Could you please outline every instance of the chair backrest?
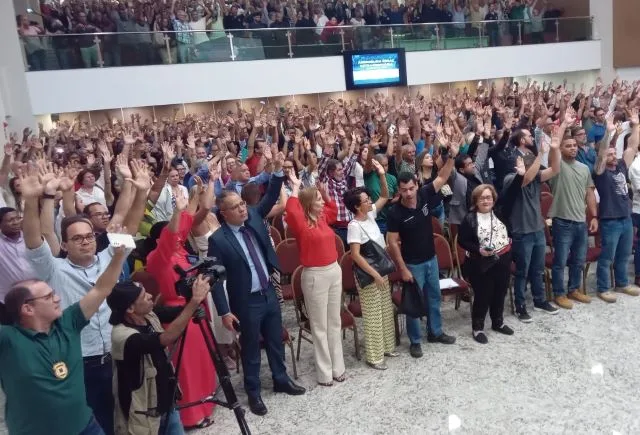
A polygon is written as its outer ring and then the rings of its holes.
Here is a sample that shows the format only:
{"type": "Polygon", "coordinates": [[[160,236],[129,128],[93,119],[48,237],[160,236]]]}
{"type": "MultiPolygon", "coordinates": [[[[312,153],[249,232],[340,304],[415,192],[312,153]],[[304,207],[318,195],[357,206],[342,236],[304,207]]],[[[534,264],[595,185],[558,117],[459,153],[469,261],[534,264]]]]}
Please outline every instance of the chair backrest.
{"type": "Polygon", "coordinates": [[[335,239],[336,247],[338,255],[338,259],[340,259],[344,256],[345,252],[346,252],[344,243],[340,237],[336,234],[335,235],[335,239]]]}
{"type": "Polygon", "coordinates": [[[541,212],[542,216],[544,219],[548,218],[549,212],[554,198],[552,194],[548,192],[542,192],[540,198],[541,208],[541,212]]]}
{"type": "Polygon", "coordinates": [[[395,269],[392,273],[388,275],[388,279],[389,279],[391,285],[393,285],[393,283],[402,281],[402,278],[400,270],[393,256],[392,256],[388,246],[385,249],[394,263],[395,267],[395,269]]]}
{"type": "Polygon", "coordinates": [[[456,234],[454,241],[455,250],[456,264],[457,262],[459,276],[462,277],[462,267],[466,260],[466,250],[459,245],[458,242],[458,235],[456,234]]]}
{"type": "Polygon", "coordinates": [[[289,226],[283,229],[284,239],[295,239],[295,237],[289,226]]]}
{"type": "Polygon", "coordinates": [[[284,215],[281,214],[273,218],[272,225],[280,232],[281,238],[282,239],[283,237],[286,238],[285,233],[284,225],[283,223],[284,215]]]}
{"type": "Polygon", "coordinates": [[[443,229],[441,224],[438,218],[437,218],[433,216],[431,217],[432,229],[433,233],[441,235],[443,235],[443,229]]]}
{"type": "Polygon", "coordinates": [[[547,182],[541,184],[541,192],[545,193],[551,193],[551,190],[547,182]]]}
{"type": "Polygon", "coordinates": [[[271,237],[273,240],[275,246],[278,246],[279,244],[282,240],[282,236],[278,230],[274,226],[270,226],[269,229],[271,237]]]}
{"type": "Polygon", "coordinates": [[[304,298],[304,295],[302,291],[301,277],[303,269],[303,266],[298,266],[293,273],[291,279],[291,285],[293,293],[293,298],[296,317],[299,324],[301,323],[303,318],[306,316],[305,312],[306,310],[304,298]]]}
{"type": "Polygon", "coordinates": [[[151,294],[154,300],[160,295],[160,290],[157,281],[154,276],[145,270],[145,267],[131,274],[131,281],[141,283],[147,293],[151,294]]]}
{"type": "Polygon", "coordinates": [[[291,275],[300,264],[298,247],[295,239],[285,239],[278,244],[275,251],[278,258],[281,273],[285,275],[291,275]]]}
{"type": "Polygon", "coordinates": [[[342,282],[343,292],[351,294],[357,293],[356,281],[355,280],[353,266],[353,261],[351,253],[344,253],[340,259],[340,265],[342,273],[342,282]]]}
{"type": "Polygon", "coordinates": [[[547,223],[546,220],[544,224],[544,229],[546,246],[547,246],[553,250],[553,241],[550,227],[547,223]]]}
{"type": "Polygon", "coordinates": [[[457,241],[458,230],[459,224],[457,224],[449,223],[449,232],[450,240],[455,244],[456,239],[457,241]]]}
{"type": "Polygon", "coordinates": [[[438,265],[440,270],[448,270],[451,275],[453,268],[453,260],[449,243],[442,235],[436,234],[434,232],[434,241],[435,253],[438,261],[438,265]]]}

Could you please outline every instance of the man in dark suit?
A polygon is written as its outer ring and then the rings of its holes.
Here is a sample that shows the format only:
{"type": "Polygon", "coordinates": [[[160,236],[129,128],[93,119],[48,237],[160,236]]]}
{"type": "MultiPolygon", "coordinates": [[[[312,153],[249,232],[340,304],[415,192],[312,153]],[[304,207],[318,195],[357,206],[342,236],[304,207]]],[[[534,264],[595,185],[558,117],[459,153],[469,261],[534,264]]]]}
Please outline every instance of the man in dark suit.
{"type": "Polygon", "coordinates": [[[274,161],[274,171],[265,195],[256,207],[249,208],[236,192],[225,190],[216,199],[221,228],[210,237],[208,255],[216,258],[227,269],[227,289],[229,301],[228,304],[221,283],[217,284],[212,296],[225,328],[234,330],[234,322],[241,332],[241,356],[244,374],[244,384],[249,400],[250,409],[254,414],[264,415],[268,412],[260,396],[260,337],[262,335],[274,383],[274,391],[295,395],[304,394],[306,390],[293,382],[287,374],[284,362],[284,348],[282,340],[282,321],[280,307],[274,288],[268,277],[280,266],[264,223],[264,219],[278,199],[284,178],[282,170],[284,155],[279,152],[274,161]]]}

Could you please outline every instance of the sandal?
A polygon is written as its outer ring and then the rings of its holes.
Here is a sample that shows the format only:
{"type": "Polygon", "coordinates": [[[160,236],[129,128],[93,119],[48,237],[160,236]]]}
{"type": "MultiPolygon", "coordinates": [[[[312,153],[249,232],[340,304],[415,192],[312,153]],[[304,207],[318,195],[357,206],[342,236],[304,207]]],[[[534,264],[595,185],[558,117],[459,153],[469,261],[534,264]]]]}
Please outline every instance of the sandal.
{"type": "Polygon", "coordinates": [[[213,418],[207,417],[195,425],[191,426],[187,429],[191,430],[192,429],[200,429],[210,427],[214,422],[213,418]]]}
{"type": "Polygon", "coordinates": [[[329,387],[333,386],[333,382],[329,382],[325,383],[321,382],[318,382],[318,384],[325,387],[329,387]]]}
{"type": "Polygon", "coordinates": [[[342,375],[332,378],[337,382],[344,382],[346,379],[346,373],[343,373],[342,375]]]}

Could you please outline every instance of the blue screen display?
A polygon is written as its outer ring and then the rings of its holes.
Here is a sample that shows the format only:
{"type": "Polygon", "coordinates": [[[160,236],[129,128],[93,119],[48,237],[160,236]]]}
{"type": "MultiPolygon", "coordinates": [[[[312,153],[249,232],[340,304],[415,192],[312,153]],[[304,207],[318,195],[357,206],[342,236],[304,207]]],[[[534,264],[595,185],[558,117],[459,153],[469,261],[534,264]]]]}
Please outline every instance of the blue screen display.
{"type": "Polygon", "coordinates": [[[376,54],[354,54],[351,56],[353,76],[353,83],[355,86],[376,85],[389,85],[401,83],[400,72],[399,57],[398,53],[380,53],[376,54]]]}

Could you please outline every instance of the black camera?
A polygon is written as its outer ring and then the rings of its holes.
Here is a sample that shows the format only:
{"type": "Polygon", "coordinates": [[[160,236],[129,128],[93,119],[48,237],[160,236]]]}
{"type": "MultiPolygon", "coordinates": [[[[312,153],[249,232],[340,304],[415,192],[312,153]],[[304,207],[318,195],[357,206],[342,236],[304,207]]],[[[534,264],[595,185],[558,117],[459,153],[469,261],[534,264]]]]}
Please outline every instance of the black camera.
{"type": "Polygon", "coordinates": [[[209,278],[210,285],[213,286],[217,281],[226,279],[226,271],[225,267],[216,263],[216,258],[212,257],[205,257],[186,270],[177,265],[174,266],[174,270],[180,275],[180,279],[176,282],[175,287],[177,294],[184,297],[188,302],[192,297],[192,288],[197,276],[202,275],[209,278]],[[197,273],[191,274],[194,270],[197,273]]]}

